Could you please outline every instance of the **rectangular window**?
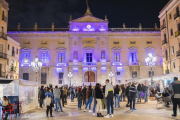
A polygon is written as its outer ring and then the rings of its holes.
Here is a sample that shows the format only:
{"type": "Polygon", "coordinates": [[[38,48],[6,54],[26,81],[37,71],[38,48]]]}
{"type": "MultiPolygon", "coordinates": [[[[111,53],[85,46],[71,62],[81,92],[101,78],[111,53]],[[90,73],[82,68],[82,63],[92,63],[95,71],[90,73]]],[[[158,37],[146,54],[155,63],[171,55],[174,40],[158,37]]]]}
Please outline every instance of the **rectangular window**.
{"type": "Polygon", "coordinates": [[[171,14],[169,14],[169,21],[172,17],[171,14]]]}
{"type": "MultiPolygon", "coordinates": [[[[149,77],[151,77],[151,71],[149,71],[149,77]]],[[[154,76],[154,71],[152,71],[152,76],[154,76]]]]}
{"type": "Polygon", "coordinates": [[[165,50],[166,62],[168,59],[168,54],[167,50],[165,50]]]}
{"type": "Polygon", "coordinates": [[[10,47],[8,43],[8,51],[10,47]]]}
{"type": "Polygon", "coordinates": [[[4,15],[5,17],[4,11],[3,9],[2,14],[2,20],[4,20],[4,15]]]}
{"type": "Polygon", "coordinates": [[[120,62],[120,53],[114,53],[114,62],[120,62]]]}
{"type": "Polygon", "coordinates": [[[93,61],[92,57],[92,53],[86,53],[86,62],[92,62],[93,61]]]}
{"type": "Polygon", "coordinates": [[[29,63],[30,61],[30,53],[24,53],[23,56],[23,63],[29,63]]]}
{"type": "Polygon", "coordinates": [[[133,72],[132,74],[132,78],[136,78],[137,76],[137,72],[133,72]]]}
{"type": "Polygon", "coordinates": [[[171,31],[171,36],[173,36],[173,29],[169,30],[171,31]]]}
{"type": "Polygon", "coordinates": [[[59,84],[62,84],[63,82],[63,74],[65,73],[59,73],[59,84]]]}
{"type": "Polygon", "coordinates": [[[48,61],[48,53],[41,53],[41,59],[43,63],[47,63],[48,61]]]}
{"type": "Polygon", "coordinates": [[[16,54],[18,54],[18,49],[16,49],[16,54]]]}
{"type": "Polygon", "coordinates": [[[166,34],[164,34],[164,38],[165,42],[167,42],[166,39],[166,34]]]}
{"type": "Polygon", "coordinates": [[[46,84],[47,78],[47,73],[41,73],[41,84],[46,84]]]}
{"type": "Polygon", "coordinates": [[[174,69],[176,66],[175,65],[175,61],[173,64],[174,69]]]}
{"type": "Polygon", "coordinates": [[[146,44],[152,44],[152,41],[146,41],[146,44]]]}
{"type": "Polygon", "coordinates": [[[130,41],[130,44],[136,44],[136,41],[130,41]]]}
{"type": "Polygon", "coordinates": [[[163,21],[163,25],[165,22],[165,18],[163,21]]]}
{"type": "Polygon", "coordinates": [[[121,75],[120,74],[120,72],[116,72],[117,76],[121,75]]]}
{"type": "Polygon", "coordinates": [[[119,42],[113,42],[113,44],[119,44],[119,42]]]}
{"type": "Polygon", "coordinates": [[[13,48],[12,46],[12,56],[15,56],[14,46],[13,48]]]}
{"type": "Polygon", "coordinates": [[[172,46],[172,54],[174,54],[174,46],[172,46]]]}
{"type": "Polygon", "coordinates": [[[9,65],[9,59],[7,59],[7,65],[9,65]]]}
{"type": "Polygon", "coordinates": [[[105,50],[102,50],[101,53],[101,59],[105,59],[105,50]]]}
{"type": "Polygon", "coordinates": [[[58,56],[58,62],[61,63],[65,63],[65,53],[59,53],[58,56]]]}
{"type": "Polygon", "coordinates": [[[23,73],[23,79],[25,80],[29,80],[29,73],[23,73]]]}
{"type": "Polygon", "coordinates": [[[131,61],[129,62],[137,62],[136,56],[136,52],[130,53],[131,55],[131,61]]]}

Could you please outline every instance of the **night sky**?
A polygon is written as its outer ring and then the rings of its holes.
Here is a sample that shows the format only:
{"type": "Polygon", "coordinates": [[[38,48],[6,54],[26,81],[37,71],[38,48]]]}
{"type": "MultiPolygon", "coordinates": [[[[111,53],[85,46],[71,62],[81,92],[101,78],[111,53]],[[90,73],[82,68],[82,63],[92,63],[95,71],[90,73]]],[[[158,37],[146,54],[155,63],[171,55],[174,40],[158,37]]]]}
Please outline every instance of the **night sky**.
{"type": "MultiPolygon", "coordinates": [[[[75,19],[83,16],[86,10],[86,0],[6,0],[9,4],[10,11],[9,9],[8,29],[9,28],[16,28],[18,23],[20,23],[22,28],[33,28],[36,21],[38,25],[38,27],[45,28],[50,28],[53,21],[55,25],[55,27],[62,28],[67,28],[69,20],[69,16],[72,15],[73,19],[75,19]]],[[[153,28],[156,22],[159,28],[159,20],[158,16],[161,9],[167,4],[169,0],[89,0],[89,6],[93,15],[98,18],[104,19],[106,14],[107,15],[109,22],[109,27],[111,28],[115,28],[122,27],[122,24],[125,23],[127,28],[128,27],[138,27],[139,23],[141,23],[143,28],[153,28]]]]}

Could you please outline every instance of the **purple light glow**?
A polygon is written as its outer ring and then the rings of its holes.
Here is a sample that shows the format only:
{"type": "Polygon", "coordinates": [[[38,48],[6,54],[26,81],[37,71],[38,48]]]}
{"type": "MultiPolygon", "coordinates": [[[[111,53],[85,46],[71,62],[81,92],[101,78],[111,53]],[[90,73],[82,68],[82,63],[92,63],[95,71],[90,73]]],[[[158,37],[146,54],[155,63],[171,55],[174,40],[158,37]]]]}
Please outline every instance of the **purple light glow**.
{"type": "Polygon", "coordinates": [[[101,71],[106,71],[106,67],[101,67],[101,71]]]}
{"type": "Polygon", "coordinates": [[[92,67],[91,70],[96,71],[97,70],[96,67],[92,67]]]}
{"type": "Polygon", "coordinates": [[[78,67],[74,67],[73,70],[74,71],[78,72],[78,67]]]}
{"type": "Polygon", "coordinates": [[[117,67],[117,71],[122,71],[122,67],[117,67]]]}
{"type": "Polygon", "coordinates": [[[85,71],[87,71],[89,69],[86,67],[82,69],[85,71]]]}
{"type": "Polygon", "coordinates": [[[63,72],[63,69],[61,68],[56,68],[57,70],[57,72],[63,72]]]}

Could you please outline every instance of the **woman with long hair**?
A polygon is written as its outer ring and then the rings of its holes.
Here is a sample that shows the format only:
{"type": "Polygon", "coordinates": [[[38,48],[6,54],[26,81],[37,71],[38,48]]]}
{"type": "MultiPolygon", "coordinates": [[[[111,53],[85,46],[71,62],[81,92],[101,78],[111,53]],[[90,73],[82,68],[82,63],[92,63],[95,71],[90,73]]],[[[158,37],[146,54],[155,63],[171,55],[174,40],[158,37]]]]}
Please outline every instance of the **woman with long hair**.
{"type": "Polygon", "coordinates": [[[97,104],[97,117],[105,117],[101,114],[102,110],[102,102],[103,96],[102,92],[100,88],[100,84],[98,83],[97,82],[95,89],[95,93],[97,104]]]}
{"type": "Polygon", "coordinates": [[[81,110],[82,103],[83,97],[82,88],[80,87],[78,88],[77,89],[77,95],[78,105],[78,109],[81,110]]]}
{"type": "Polygon", "coordinates": [[[89,106],[89,112],[93,112],[91,110],[91,105],[93,100],[92,93],[92,88],[93,87],[89,86],[86,92],[86,99],[88,99],[86,105],[84,112],[86,111],[88,104],[89,106]]]}

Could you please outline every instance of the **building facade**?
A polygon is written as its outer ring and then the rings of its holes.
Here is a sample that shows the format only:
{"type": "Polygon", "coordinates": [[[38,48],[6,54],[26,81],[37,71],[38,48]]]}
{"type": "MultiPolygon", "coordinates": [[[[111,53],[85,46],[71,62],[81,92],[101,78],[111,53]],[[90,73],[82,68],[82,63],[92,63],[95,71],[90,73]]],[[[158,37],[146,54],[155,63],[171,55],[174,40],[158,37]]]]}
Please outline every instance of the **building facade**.
{"type": "Polygon", "coordinates": [[[160,27],[161,33],[162,48],[163,62],[163,72],[164,74],[175,73],[179,73],[180,71],[180,38],[180,1],[178,0],[170,0],[167,4],[160,12],[159,16],[161,28],[160,27]]]}
{"type": "Polygon", "coordinates": [[[125,24],[123,24],[123,28],[108,28],[108,20],[105,15],[105,20],[94,17],[91,12],[89,7],[87,7],[87,10],[84,16],[80,18],[72,20],[72,18],[70,15],[69,28],[55,28],[53,23],[51,28],[38,28],[36,22],[34,28],[21,28],[19,23],[16,29],[11,29],[8,31],[8,35],[15,40],[20,43],[21,50],[20,53],[20,68],[19,77],[28,80],[36,81],[35,72],[32,71],[31,65],[31,61],[37,56],[43,63],[42,69],[38,73],[38,82],[45,85],[49,84],[58,85],[71,85],[89,85],[89,84],[93,85],[98,82],[98,83],[105,84],[105,79],[109,78],[109,72],[111,71],[115,74],[112,78],[112,84],[125,83],[129,79],[140,77],[142,78],[146,78],[150,76],[150,67],[145,63],[145,59],[150,52],[157,57],[157,61],[156,65],[153,69],[153,75],[161,75],[163,71],[162,70],[162,61],[161,42],[161,38],[159,30],[155,24],[155,28],[142,28],[142,25],[140,23],[138,28],[126,28],[125,24]],[[74,74],[71,80],[68,78],[68,74],[70,71],[74,74]]]}

